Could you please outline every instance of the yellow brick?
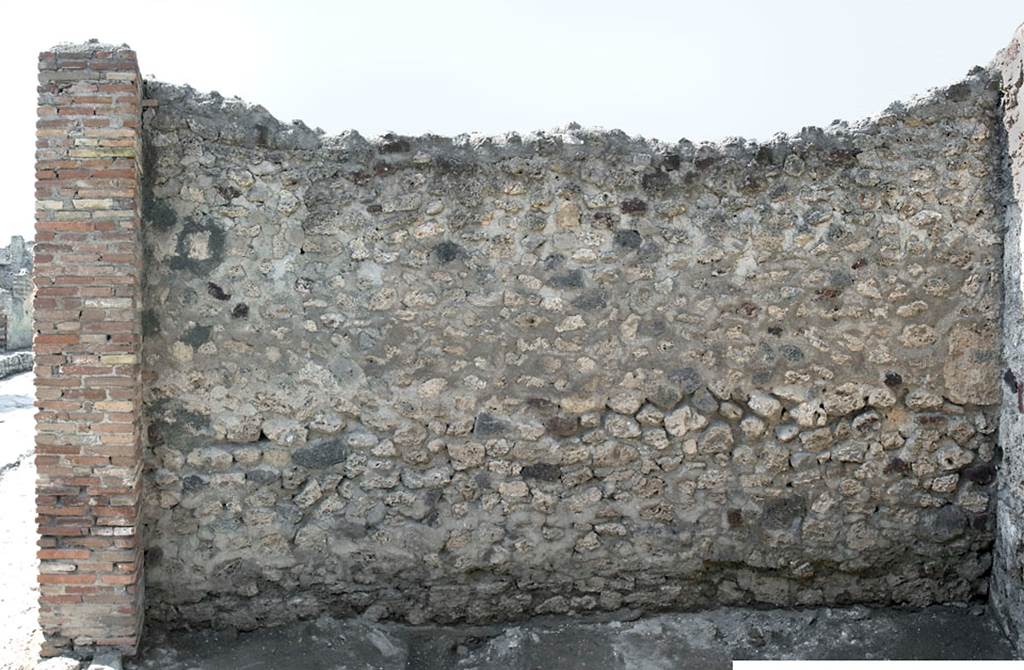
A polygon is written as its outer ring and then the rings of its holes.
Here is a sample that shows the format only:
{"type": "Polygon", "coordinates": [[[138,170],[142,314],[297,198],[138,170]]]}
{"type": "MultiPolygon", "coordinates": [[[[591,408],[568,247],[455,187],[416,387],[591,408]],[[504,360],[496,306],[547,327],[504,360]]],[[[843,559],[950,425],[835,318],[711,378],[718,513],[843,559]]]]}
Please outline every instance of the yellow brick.
{"type": "Polygon", "coordinates": [[[116,157],[133,157],[135,154],[135,147],[106,147],[108,148],[86,149],[71,149],[68,153],[71,158],[93,158],[116,157]]]}
{"type": "Polygon", "coordinates": [[[129,412],[133,410],[136,405],[130,401],[103,401],[101,402],[96,402],[94,406],[97,410],[112,412],[129,412]]]}
{"type": "Polygon", "coordinates": [[[109,199],[74,199],[73,203],[76,209],[104,209],[113,207],[113,200],[109,199]]]}
{"type": "Polygon", "coordinates": [[[137,356],[134,354],[104,354],[106,355],[101,355],[100,360],[102,364],[119,365],[137,364],[137,356]]]}

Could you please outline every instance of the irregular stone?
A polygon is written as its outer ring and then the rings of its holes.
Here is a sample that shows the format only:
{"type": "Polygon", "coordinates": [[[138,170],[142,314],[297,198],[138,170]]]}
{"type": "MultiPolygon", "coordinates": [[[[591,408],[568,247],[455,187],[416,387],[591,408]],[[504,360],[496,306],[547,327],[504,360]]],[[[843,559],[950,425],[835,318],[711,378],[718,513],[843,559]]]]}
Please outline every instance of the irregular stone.
{"type": "Polygon", "coordinates": [[[917,411],[922,411],[934,409],[941,407],[943,403],[942,397],[924,388],[914,388],[910,390],[905,398],[905,402],[908,408],[917,411]]]}
{"type": "Polygon", "coordinates": [[[852,420],[851,427],[857,433],[863,435],[878,430],[881,424],[881,418],[877,412],[872,411],[868,411],[858,415],[852,420]]]}
{"type": "Polygon", "coordinates": [[[704,387],[703,375],[695,368],[690,366],[671,371],[668,376],[669,380],[678,385],[683,394],[692,394],[704,387]]]}
{"type": "Polygon", "coordinates": [[[737,421],[741,419],[743,415],[743,411],[741,407],[731,402],[723,402],[719,404],[718,411],[721,416],[727,420],[732,421],[737,421]]]}
{"type": "Polygon", "coordinates": [[[805,515],[807,511],[807,503],[805,499],[799,496],[787,496],[769,499],[765,502],[761,522],[766,528],[772,528],[776,529],[788,527],[805,515]]]}
{"type": "Polygon", "coordinates": [[[636,414],[644,403],[645,397],[642,392],[634,389],[625,389],[613,394],[612,394],[608,401],[608,407],[621,414],[632,415],[636,414]]]}
{"type": "Polygon", "coordinates": [[[743,418],[740,424],[740,428],[746,437],[753,439],[754,438],[761,437],[765,432],[767,427],[762,420],[754,416],[748,416],[743,418]]]}
{"type": "Polygon", "coordinates": [[[231,467],[233,460],[231,453],[223,449],[215,447],[205,447],[190,451],[186,459],[187,463],[195,467],[213,470],[225,470],[231,467]]]}
{"type": "Polygon", "coordinates": [[[810,399],[810,390],[807,386],[791,384],[777,386],[772,388],[772,394],[782,400],[794,403],[801,403],[810,399]]]}
{"type": "Polygon", "coordinates": [[[705,414],[712,414],[716,412],[719,406],[717,401],[711,393],[705,388],[699,388],[693,392],[690,401],[696,410],[705,414]]]}
{"type": "Polygon", "coordinates": [[[560,467],[556,465],[544,463],[537,463],[523,466],[520,472],[521,476],[525,479],[534,479],[542,481],[551,482],[560,481],[562,471],[560,467]]]}
{"type": "Polygon", "coordinates": [[[658,409],[664,412],[669,412],[683,399],[684,395],[681,389],[673,384],[660,383],[654,385],[647,390],[647,397],[658,409]]]}
{"type": "Polygon", "coordinates": [[[564,201],[558,207],[555,218],[558,226],[565,228],[575,228],[579,226],[581,213],[578,205],[570,201],[564,201]]]}
{"type": "Polygon", "coordinates": [[[725,453],[731,450],[733,443],[733,436],[731,428],[725,423],[717,422],[712,424],[704,431],[699,440],[698,444],[700,453],[710,454],[725,453]]]}
{"type": "Polygon", "coordinates": [[[605,429],[614,437],[622,439],[639,437],[641,433],[641,428],[639,423],[630,416],[610,415],[605,419],[605,429]]]}
{"type": "Polygon", "coordinates": [[[655,405],[647,404],[637,413],[636,418],[642,425],[649,426],[660,426],[664,424],[665,414],[659,409],[655,405]]]}
{"type": "Polygon", "coordinates": [[[345,461],[349,452],[339,438],[327,438],[312,442],[305,446],[294,450],[291,455],[291,460],[297,465],[311,469],[326,468],[345,461]]]}
{"type": "Polygon", "coordinates": [[[598,467],[610,468],[611,467],[620,467],[635,461],[639,456],[637,449],[629,445],[616,442],[609,441],[598,446],[594,453],[594,465],[598,467]]]}
{"type": "Polygon", "coordinates": [[[958,505],[945,505],[937,509],[923,510],[917,532],[917,536],[924,541],[948,542],[961,536],[965,532],[967,524],[966,515],[958,505]]]}
{"type": "Polygon", "coordinates": [[[868,443],[858,440],[850,440],[838,444],[832,447],[832,455],[833,459],[841,462],[847,462],[860,463],[864,462],[865,455],[868,447],[868,443]]]}
{"type": "Polygon", "coordinates": [[[832,444],[833,438],[832,431],[826,427],[810,431],[807,431],[800,434],[800,440],[802,445],[809,450],[818,451],[828,448],[832,444]]]}
{"type": "Polygon", "coordinates": [[[826,425],[828,417],[827,413],[820,403],[811,401],[801,403],[788,412],[790,416],[800,427],[820,427],[826,425]]]}
{"type": "Polygon", "coordinates": [[[935,452],[935,459],[941,468],[948,471],[958,471],[971,463],[975,456],[969,451],[963,449],[950,440],[946,440],[935,452]]]}
{"type": "Polygon", "coordinates": [[[294,496],[293,500],[299,507],[304,509],[316,503],[322,495],[322,490],[319,483],[316,479],[310,479],[299,493],[294,496]]]}
{"type": "Polygon", "coordinates": [[[955,474],[949,474],[932,479],[930,486],[931,489],[937,493],[949,494],[956,491],[959,479],[959,475],[955,474]]]}
{"type": "Polygon", "coordinates": [[[361,450],[370,449],[376,446],[380,441],[376,435],[366,430],[356,429],[343,434],[341,438],[344,444],[349,448],[353,450],[361,450]]]}
{"type": "Polygon", "coordinates": [[[798,426],[793,424],[781,424],[776,427],[775,434],[778,440],[782,442],[789,442],[796,438],[799,435],[800,431],[798,426]]]}
{"type": "Polygon", "coordinates": [[[753,448],[746,446],[740,446],[733,449],[732,454],[732,462],[741,466],[748,466],[756,463],[756,456],[753,448]]]}
{"type": "Polygon", "coordinates": [[[664,422],[665,428],[670,435],[677,437],[681,437],[690,432],[702,429],[708,422],[706,417],[696,412],[689,406],[684,406],[666,415],[664,422]]]}
{"type": "Polygon", "coordinates": [[[511,481],[509,482],[500,482],[498,486],[498,490],[502,497],[509,498],[518,498],[525,497],[529,492],[528,484],[522,481],[511,481]]]}
{"type": "Polygon", "coordinates": [[[445,465],[425,470],[404,470],[401,474],[401,480],[403,485],[412,490],[423,489],[432,489],[444,487],[451,481],[452,475],[452,466],[445,464],[445,465]]]}
{"type": "Polygon", "coordinates": [[[456,442],[447,443],[447,452],[456,470],[463,470],[483,465],[486,452],[485,448],[482,444],[475,442],[456,442]]]}
{"type": "Polygon", "coordinates": [[[816,466],[818,463],[818,453],[804,452],[794,452],[790,457],[790,465],[796,470],[801,470],[810,467],[816,466]]]}
{"type": "Polygon", "coordinates": [[[88,666],[87,670],[122,670],[122,658],[120,652],[104,652],[95,655],[88,666]]]}
{"type": "Polygon", "coordinates": [[[581,415],[590,412],[602,410],[605,405],[606,401],[604,397],[594,396],[567,396],[560,401],[560,405],[567,413],[581,415]]]}
{"type": "Polygon", "coordinates": [[[285,446],[304,443],[307,438],[307,430],[297,420],[280,417],[275,418],[265,419],[262,424],[262,431],[265,436],[272,441],[285,446]]]}
{"type": "Polygon", "coordinates": [[[254,483],[258,485],[263,485],[273,483],[280,479],[281,475],[276,469],[268,466],[262,466],[246,471],[245,476],[246,480],[254,483]]]}
{"type": "Polygon", "coordinates": [[[897,403],[897,398],[889,388],[881,387],[869,388],[867,404],[874,408],[885,409],[893,406],[897,403]]]}
{"type": "Polygon", "coordinates": [[[936,343],[938,339],[938,335],[935,329],[931,326],[927,324],[915,324],[904,327],[899,339],[900,343],[909,348],[922,348],[930,346],[936,343]]]}
{"type": "Polygon", "coordinates": [[[235,462],[242,466],[249,466],[257,464],[261,459],[263,454],[262,449],[255,447],[244,447],[240,448],[236,448],[232,450],[233,457],[235,462]]]}
{"type": "Polygon", "coordinates": [[[780,418],[782,410],[782,405],[780,401],[773,396],[763,392],[755,391],[748,396],[747,403],[751,410],[756,414],[771,421],[775,421],[780,418]]]}
{"type": "Polygon", "coordinates": [[[845,416],[864,407],[867,401],[868,393],[862,385],[853,383],[846,383],[825,392],[822,399],[822,405],[828,416],[845,416]]]}
{"type": "Polygon", "coordinates": [[[978,324],[956,323],[947,335],[947,352],[943,368],[945,395],[954,403],[985,405],[997,403],[1000,399],[999,382],[1001,354],[998,329],[978,324]]]}
{"type": "Polygon", "coordinates": [[[553,435],[561,437],[570,437],[578,433],[580,426],[579,418],[558,414],[547,419],[544,424],[546,430],[553,435]]]}
{"type": "Polygon", "coordinates": [[[996,478],[996,468],[990,463],[975,463],[964,468],[961,473],[964,478],[972,482],[982,486],[986,486],[992,483],[996,478]]]}

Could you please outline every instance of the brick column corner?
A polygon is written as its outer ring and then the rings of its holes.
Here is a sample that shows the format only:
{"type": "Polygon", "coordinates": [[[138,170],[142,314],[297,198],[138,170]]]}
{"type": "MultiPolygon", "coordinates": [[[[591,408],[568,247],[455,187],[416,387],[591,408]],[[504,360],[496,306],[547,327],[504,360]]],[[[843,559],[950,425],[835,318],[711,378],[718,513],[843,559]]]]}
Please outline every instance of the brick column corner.
{"type": "Polygon", "coordinates": [[[36,216],[34,341],[37,406],[36,448],[39,549],[40,624],[44,637],[42,656],[85,655],[110,647],[134,655],[139,641],[143,608],[143,564],[140,510],[142,458],[141,435],[141,295],[142,249],[140,237],[141,79],[133,50],[93,42],[60,46],[40,54],[36,178],[36,216]]]}

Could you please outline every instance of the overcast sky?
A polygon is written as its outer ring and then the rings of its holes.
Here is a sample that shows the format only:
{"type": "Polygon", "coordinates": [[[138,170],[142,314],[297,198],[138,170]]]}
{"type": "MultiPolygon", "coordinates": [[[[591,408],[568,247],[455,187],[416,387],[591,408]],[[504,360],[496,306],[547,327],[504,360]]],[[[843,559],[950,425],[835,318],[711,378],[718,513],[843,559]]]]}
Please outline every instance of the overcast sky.
{"type": "Polygon", "coordinates": [[[36,54],[57,42],[96,39],[133,46],[144,74],[260,103],[282,120],[300,119],[333,134],[353,127],[368,137],[392,130],[403,134],[524,131],[561,126],[573,121],[666,140],[715,140],[734,135],[768,140],[774,133],[876,114],[890,103],[960,79],[973,65],[986,65],[1024,19],[1022,0],[704,0],[700,1],[610,0],[450,0],[265,1],[83,2],[9,2],[0,31],[0,60],[4,65],[4,97],[0,112],[4,157],[0,164],[0,245],[12,234],[32,235],[36,54]]]}

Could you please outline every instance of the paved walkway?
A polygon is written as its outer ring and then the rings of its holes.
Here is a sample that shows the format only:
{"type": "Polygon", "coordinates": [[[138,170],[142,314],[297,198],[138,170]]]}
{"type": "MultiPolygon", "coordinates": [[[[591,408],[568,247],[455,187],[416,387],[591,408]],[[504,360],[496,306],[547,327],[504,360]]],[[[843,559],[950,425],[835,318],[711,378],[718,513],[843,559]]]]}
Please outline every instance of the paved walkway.
{"type": "Polygon", "coordinates": [[[33,406],[34,390],[32,373],[23,373],[0,381],[0,622],[0,670],[22,670],[34,667],[40,638],[37,626],[36,549],[36,534],[34,514],[35,468],[33,458],[34,410],[33,406]]]}

